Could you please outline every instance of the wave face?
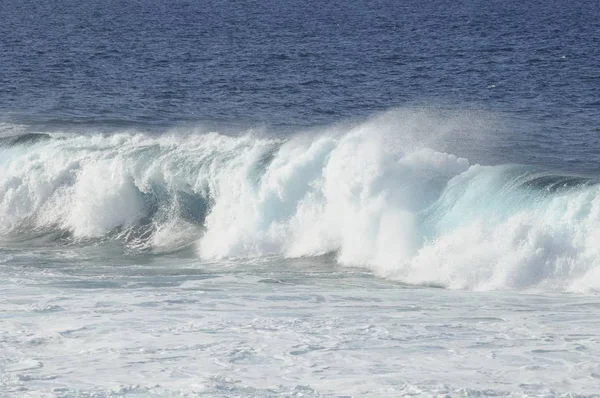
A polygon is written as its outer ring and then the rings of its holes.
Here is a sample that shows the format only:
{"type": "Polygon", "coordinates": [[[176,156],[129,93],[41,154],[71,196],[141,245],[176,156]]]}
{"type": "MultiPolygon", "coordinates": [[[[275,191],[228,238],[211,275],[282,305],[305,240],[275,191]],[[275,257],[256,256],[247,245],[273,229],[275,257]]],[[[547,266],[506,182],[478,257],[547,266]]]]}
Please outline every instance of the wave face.
{"type": "Polygon", "coordinates": [[[509,289],[586,291],[600,289],[600,188],[594,180],[549,174],[519,165],[481,166],[448,152],[435,150],[405,134],[400,138],[381,127],[385,118],[377,118],[357,126],[294,136],[287,139],[264,138],[250,133],[235,137],[212,133],[157,135],[122,133],[108,135],[32,134],[4,137],[0,141],[0,235],[3,245],[37,241],[85,244],[105,240],[120,240],[132,250],[163,252],[192,246],[201,258],[276,256],[295,257],[336,253],[339,264],[368,267],[382,275],[413,284],[425,284],[460,289],[509,289]]]}

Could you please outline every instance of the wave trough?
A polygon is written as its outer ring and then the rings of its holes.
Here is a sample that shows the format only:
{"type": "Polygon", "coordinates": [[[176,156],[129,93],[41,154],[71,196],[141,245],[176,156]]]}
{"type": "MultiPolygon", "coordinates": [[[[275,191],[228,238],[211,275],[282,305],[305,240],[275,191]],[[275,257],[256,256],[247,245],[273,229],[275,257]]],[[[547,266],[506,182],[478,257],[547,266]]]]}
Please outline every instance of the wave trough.
{"type": "Polygon", "coordinates": [[[287,257],[316,256],[335,251],[339,264],[371,268],[381,275],[413,284],[425,284],[460,289],[522,289],[572,291],[588,291],[600,288],[600,194],[599,184],[587,178],[555,175],[519,165],[480,166],[456,155],[389,133],[378,118],[348,129],[298,135],[285,139],[259,137],[250,133],[235,137],[212,133],[153,135],[136,133],[100,134],[24,134],[0,138],[0,236],[3,246],[35,240],[84,244],[101,240],[119,240],[135,251],[168,252],[192,246],[201,258],[280,256],[287,257]]]}

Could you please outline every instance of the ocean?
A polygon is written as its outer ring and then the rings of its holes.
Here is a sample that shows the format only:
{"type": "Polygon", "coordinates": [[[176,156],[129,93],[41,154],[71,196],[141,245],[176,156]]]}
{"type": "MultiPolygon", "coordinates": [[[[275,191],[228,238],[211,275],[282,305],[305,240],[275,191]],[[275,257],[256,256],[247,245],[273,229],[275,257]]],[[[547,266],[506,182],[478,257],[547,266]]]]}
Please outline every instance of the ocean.
{"type": "Polygon", "coordinates": [[[0,2],[0,397],[578,397],[600,397],[600,6],[597,1],[436,0],[308,1],[6,0],[0,2]]]}

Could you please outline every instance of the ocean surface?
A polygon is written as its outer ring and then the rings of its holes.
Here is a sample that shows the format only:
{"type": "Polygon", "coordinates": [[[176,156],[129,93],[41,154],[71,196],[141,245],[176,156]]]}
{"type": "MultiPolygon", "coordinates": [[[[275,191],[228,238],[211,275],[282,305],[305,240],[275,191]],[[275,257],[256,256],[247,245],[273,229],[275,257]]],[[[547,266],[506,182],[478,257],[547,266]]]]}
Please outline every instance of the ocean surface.
{"type": "Polygon", "coordinates": [[[455,0],[304,1],[4,0],[0,4],[0,398],[9,397],[507,397],[600,397],[600,4],[595,0],[455,0]]]}

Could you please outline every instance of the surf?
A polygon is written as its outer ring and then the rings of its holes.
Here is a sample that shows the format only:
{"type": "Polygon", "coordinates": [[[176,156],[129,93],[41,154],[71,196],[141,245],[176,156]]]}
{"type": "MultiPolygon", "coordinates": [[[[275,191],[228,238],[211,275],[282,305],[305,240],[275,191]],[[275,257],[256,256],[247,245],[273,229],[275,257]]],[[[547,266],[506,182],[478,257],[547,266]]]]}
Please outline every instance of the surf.
{"type": "MultiPolygon", "coordinates": [[[[0,240],[5,247],[34,241],[38,244],[85,245],[111,241],[121,242],[132,253],[164,253],[192,247],[199,259],[280,257],[289,258],[320,256],[333,253],[340,265],[369,268],[379,275],[409,283],[475,290],[508,289],[554,291],[589,291],[599,288],[600,189],[596,180],[587,177],[564,175],[517,164],[481,165],[436,146],[445,133],[445,124],[440,123],[432,141],[391,123],[389,113],[361,122],[279,137],[248,131],[235,136],[203,131],[156,134],[130,131],[109,134],[48,132],[5,135],[0,141],[0,240]]],[[[438,120],[420,115],[416,118],[431,129],[438,120]]]]}

